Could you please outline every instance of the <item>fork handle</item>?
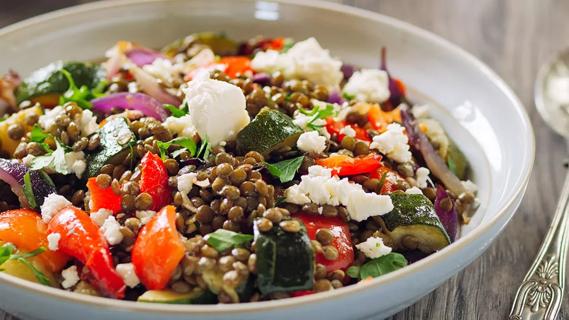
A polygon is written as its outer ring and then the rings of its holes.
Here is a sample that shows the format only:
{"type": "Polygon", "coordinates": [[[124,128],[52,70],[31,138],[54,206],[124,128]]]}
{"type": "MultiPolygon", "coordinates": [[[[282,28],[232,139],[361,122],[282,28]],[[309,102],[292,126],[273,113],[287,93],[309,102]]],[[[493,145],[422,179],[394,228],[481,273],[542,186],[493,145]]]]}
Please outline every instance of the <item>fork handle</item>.
{"type": "Polygon", "coordinates": [[[569,239],[569,171],[566,176],[561,195],[553,220],[538,254],[518,290],[508,320],[555,320],[562,304],[565,281],[567,250],[569,239]]]}

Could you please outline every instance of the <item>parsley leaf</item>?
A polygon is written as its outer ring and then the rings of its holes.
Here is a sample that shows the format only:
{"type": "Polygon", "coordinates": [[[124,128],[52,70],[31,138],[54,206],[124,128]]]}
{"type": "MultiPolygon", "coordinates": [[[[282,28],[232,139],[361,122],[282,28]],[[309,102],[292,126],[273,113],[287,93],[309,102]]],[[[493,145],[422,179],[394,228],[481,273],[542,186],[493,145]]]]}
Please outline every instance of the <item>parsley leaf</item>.
{"type": "Polygon", "coordinates": [[[353,95],[345,92],[341,94],[343,95],[342,96],[345,100],[350,101],[354,99],[355,99],[355,95],[353,95]]]}
{"type": "Polygon", "coordinates": [[[285,183],[291,181],[302,164],[303,160],[304,160],[304,156],[300,156],[295,158],[285,160],[275,163],[271,164],[269,163],[265,163],[265,166],[271,174],[279,179],[281,183],[285,183]]]}
{"type": "Polygon", "coordinates": [[[317,130],[324,125],[315,124],[316,121],[321,119],[324,120],[336,114],[333,104],[328,104],[323,108],[319,106],[315,106],[313,109],[309,110],[302,108],[298,108],[299,112],[307,116],[310,116],[310,118],[307,122],[306,127],[312,130],[317,130]]]}
{"type": "Polygon", "coordinates": [[[165,104],[163,105],[165,109],[169,111],[173,117],[178,118],[182,117],[188,114],[189,113],[187,104],[185,101],[181,106],[180,108],[170,104],[165,104]]]}
{"type": "Polygon", "coordinates": [[[24,181],[23,192],[28,202],[28,203],[32,209],[37,208],[37,203],[33,190],[31,182],[30,171],[28,171],[24,176],[24,181]]]}
{"type": "Polygon", "coordinates": [[[209,157],[211,150],[211,146],[208,141],[204,139],[205,140],[202,140],[199,150],[198,150],[196,155],[197,157],[202,159],[206,159],[209,157]]]}
{"type": "Polygon", "coordinates": [[[353,266],[347,269],[347,273],[350,277],[354,278],[365,279],[369,277],[375,278],[384,275],[402,268],[408,265],[407,261],[404,256],[398,253],[393,252],[375,259],[373,259],[358,267],[353,266]]]}
{"type": "Polygon", "coordinates": [[[44,149],[47,153],[51,153],[52,151],[48,144],[44,142],[49,136],[50,138],[50,134],[45,133],[39,126],[39,125],[35,124],[30,133],[31,134],[30,139],[32,142],[36,142],[40,144],[44,149]]]}
{"type": "Polygon", "coordinates": [[[165,160],[170,146],[175,145],[182,147],[182,149],[177,150],[171,154],[173,155],[175,154],[177,155],[173,157],[175,157],[181,153],[182,151],[187,150],[190,152],[191,156],[195,156],[197,148],[197,146],[194,140],[189,138],[180,137],[167,142],[158,141],[157,144],[162,159],[165,160]]]}
{"type": "Polygon", "coordinates": [[[40,271],[33,263],[29,261],[29,259],[42,253],[46,251],[46,247],[40,247],[37,249],[27,253],[17,253],[14,245],[10,243],[6,243],[0,247],[0,266],[6,262],[10,260],[16,261],[22,264],[30,269],[38,281],[42,284],[46,285],[50,285],[50,281],[45,274],[40,271]]]}
{"type": "Polygon", "coordinates": [[[68,90],[64,92],[60,99],[59,103],[62,105],[68,102],[74,102],[82,108],[85,109],[90,109],[92,106],[91,102],[88,99],[92,96],[91,92],[88,87],[84,85],[78,88],[70,72],[64,69],[63,68],[60,72],[64,75],[67,80],[69,84],[68,90]]]}
{"type": "Polygon", "coordinates": [[[65,150],[63,146],[56,140],[57,147],[55,151],[49,155],[40,156],[33,159],[30,168],[32,170],[40,170],[45,168],[49,168],[59,173],[66,175],[71,173],[67,165],[65,158],[65,150]]]}
{"type": "Polygon", "coordinates": [[[210,245],[219,252],[222,252],[234,247],[243,245],[253,240],[253,235],[238,233],[223,229],[219,229],[214,232],[209,234],[206,241],[210,245]]]}

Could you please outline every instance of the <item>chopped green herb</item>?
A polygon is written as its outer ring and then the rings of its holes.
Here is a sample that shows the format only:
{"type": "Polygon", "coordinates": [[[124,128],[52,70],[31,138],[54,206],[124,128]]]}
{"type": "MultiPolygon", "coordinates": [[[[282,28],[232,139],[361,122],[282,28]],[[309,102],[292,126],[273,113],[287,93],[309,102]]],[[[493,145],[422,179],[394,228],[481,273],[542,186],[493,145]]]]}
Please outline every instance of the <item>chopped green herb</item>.
{"type": "Polygon", "coordinates": [[[379,182],[377,190],[379,191],[377,192],[381,192],[381,190],[382,190],[386,180],[387,176],[387,172],[384,172],[381,177],[379,182]]]}
{"type": "Polygon", "coordinates": [[[68,90],[64,92],[60,99],[59,103],[62,105],[68,102],[74,102],[82,108],[85,109],[91,109],[92,105],[89,100],[92,95],[88,87],[84,85],[78,88],[70,72],[64,69],[63,68],[60,72],[64,75],[67,80],[69,84],[68,90]]]}
{"type": "Polygon", "coordinates": [[[375,278],[397,270],[407,266],[407,261],[404,256],[398,253],[393,252],[375,259],[369,261],[359,267],[351,266],[353,267],[348,268],[347,273],[350,277],[354,278],[365,279],[369,277],[375,278]]]}
{"type": "MultiPolygon", "coordinates": [[[[183,148],[175,151],[176,155],[178,155],[185,150],[189,151],[191,156],[195,156],[196,152],[197,146],[194,140],[190,138],[180,137],[167,142],[163,142],[159,141],[157,143],[162,160],[166,159],[166,156],[171,145],[177,145],[183,148]]],[[[173,156],[176,157],[174,154],[173,152],[173,156]]]]}
{"type": "Polygon", "coordinates": [[[345,100],[350,101],[354,99],[355,99],[355,95],[354,95],[344,92],[342,95],[342,96],[345,100]]]}
{"type": "Polygon", "coordinates": [[[107,87],[109,83],[108,81],[103,79],[104,80],[99,81],[95,87],[91,90],[91,93],[94,98],[99,98],[106,95],[104,92],[107,87]]]}
{"type": "Polygon", "coordinates": [[[49,175],[44,171],[42,170],[40,170],[38,171],[44,181],[49,185],[55,189],[55,185],[53,181],[49,175]]]}
{"type": "Polygon", "coordinates": [[[202,140],[199,150],[198,150],[196,155],[197,157],[202,159],[206,159],[209,157],[211,150],[211,146],[208,141],[204,139],[205,140],[202,140]]]}
{"type": "Polygon", "coordinates": [[[214,232],[209,234],[207,237],[207,243],[215,249],[220,252],[222,252],[235,247],[241,246],[253,240],[253,235],[247,234],[238,233],[231,231],[223,229],[219,229],[214,232]]]}
{"type": "Polygon", "coordinates": [[[32,170],[39,170],[47,168],[51,169],[59,173],[66,175],[71,173],[67,165],[65,158],[65,148],[56,140],[57,147],[55,151],[49,155],[39,156],[33,159],[30,168],[32,170]]]}
{"type": "Polygon", "coordinates": [[[6,120],[6,118],[7,120],[9,116],[10,115],[6,114],[1,117],[0,118],[0,122],[2,122],[6,120]]]}
{"type": "Polygon", "coordinates": [[[324,125],[315,124],[316,121],[321,119],[324,120],[336,114],[333,104],[327,104],[326,107],[322,108],[316,105],[313,109],[309,110],[302,108],[298,108],[299,112],[303,114],[311,117],[307,122],[306,126],[312,130],[317,130],[324,125]]]}
{"type": "Polygon", "coordinates": [[[26,198],[30,207],[33,209],[37,208],[37,203],[33,190],[31,183],[30,171],[28,171],[24,176],[24,182],[23,191],[26,198]]]}
{"type": "Polygon", "coordinates": [[[164,104],[164,108],[170,112],[173,117],[178,118],[182,117],[188,114],[188,107],[186,102],[184,102],[179,108],[173,105],[169,104],[164,104]]]}
{"type": "Polygon", "coordinates": [[[32,142],[36,142],[39,143],[48,154],[52,152],[51,148],[49,146],[45,141],[50,135],[44,132],[39,126],[39,125],[35,124],[30,133],[31,134],[30,139],[32,142]]]}
{"type": "Polygon", "coordinates": [[[17,253],[14,245],[10,243],[4,243],[0,248],[0,266],[6,262],[10,260],[18,261],[27,267],[31,270],[38,281],[42,284],[46,285],[50,285],[50,280],[28,260],[29,259],[46,251],[46,247],[40,247],[33,251],[26,253],[17,253]]]}
{"type": "Polygon", "coordinates": [[[285,53],[293,47],[295,43],[293,39],[291,38],[285,38],[282,50],[283,53],[285,53]]]}
{"type": "Polygon", "coordinates": [[[291,181],[302,164],[303,160],[304,160],[304,156],[300,156],[295,158],[285,160],[275,163],[271,164],[269,163],[265,163],[265,166],[270,173],[274,176],[279,179],[281,183],[285,183],[291,181]]]}

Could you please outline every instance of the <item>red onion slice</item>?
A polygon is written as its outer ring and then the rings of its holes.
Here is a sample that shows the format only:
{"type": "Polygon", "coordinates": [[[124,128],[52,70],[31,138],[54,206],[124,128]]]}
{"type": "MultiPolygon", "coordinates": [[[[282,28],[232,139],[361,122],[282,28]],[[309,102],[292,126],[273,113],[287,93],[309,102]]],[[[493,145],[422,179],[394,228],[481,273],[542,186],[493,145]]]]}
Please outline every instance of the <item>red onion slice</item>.
{"type": "MultiPolygon", "coordinates": [[[[12,191],[18,198],[22,207],[30,207],[30,206],[23,192],[24,177],[30,170],[25,165],[14,160],[0,159],[0,180],[3,181],[9,185],[12,191]]],[[[43,203],[44,198],[56,191],[54,187],[44,180],[40,173],[36,171],[30,171],[30,177],[33,192],[39,206],[43,203]]]]}
{"type": "Polygon", "coordinates": [[[171,104],[176,106],[180,106],[180,101],[175,97],[164,90],[159,84],[156,79],[137,66],[131,65],[129,70],[135,79],[141,90],[150,96],[154,98],[160,102],[164,104],[171,104]]]}
{"type": "Polygon", "coordinates": [[[156,59],[165,57],[162,54],[153,50],[146,48],[134,48],[126,52],[126,55],[128,59],[139,67],[141,67],[145,65],[152,64],[156,59]]]}
{"type": "Polygon", "coordinates": [[[116,108],[124,110],[136,110],[141,112],[145,115],[163,121],[168,117],[168,113],[160,102],[147,94],[139,93],[117,93],[108,95],[91,101],[94,110],[106,114],[110,113],[112,109],[116,108]]]}

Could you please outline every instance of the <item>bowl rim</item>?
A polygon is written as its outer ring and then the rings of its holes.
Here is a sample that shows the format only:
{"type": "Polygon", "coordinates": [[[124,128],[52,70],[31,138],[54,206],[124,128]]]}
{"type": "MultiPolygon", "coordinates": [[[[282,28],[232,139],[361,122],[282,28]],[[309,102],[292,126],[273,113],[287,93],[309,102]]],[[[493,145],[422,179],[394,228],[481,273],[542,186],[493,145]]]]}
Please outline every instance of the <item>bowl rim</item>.
{"type": "MultiPolygon", "coordinates": [[[[484,63],[457,45],[431,32],[407,22],[385,15],[346,5],[320,0],[267,0],[267,1],[291,5],[332,11],[387,24],[417,35],[441,46],[459,56],[489,78],[510,101],[522,122],[524,129],[525,139],[528,143],[529,153],[523,168],[522,173],[515,182],[515,190],[489,221],[475,228],[469,233],[444,249],[406,267],[381,277],[337,290],[288,299],[223,305],[187,305],[155,304],[111,299],[84,295],[42,285],[8,275],[0,272],[0,284],[15,289],[24,290],[33,295],[46,295],[53,299],[94,307],[111,308],[137,312],[168,313],[174,315],[207,315],[212,316],[238,313],[251,313],[293,307],[339,299],[351,294],[370,290],[408,276],[427,266],[432,265],[460,250],[491,229],[496,221],[503,217],[514,204],[520,193],[524,193],[530,177],[535,159],[535,139],[533,127],[526,111],[519,99],[509,86],[493,71],[484,63]]],[[[0,29],[0,39],[13,32],[38,24],[44,23],[67,16],[86,13],[90,11],[148,3],[154,3],[178,0],[104,0],[60,9],[20,21],[0,29]]],[[[503,228],[511,217],[508,216],[503,228]]],[[[257,0],[239,0],[250,2],[257,0]]]]}

